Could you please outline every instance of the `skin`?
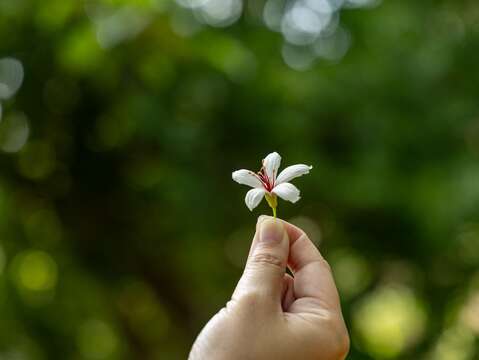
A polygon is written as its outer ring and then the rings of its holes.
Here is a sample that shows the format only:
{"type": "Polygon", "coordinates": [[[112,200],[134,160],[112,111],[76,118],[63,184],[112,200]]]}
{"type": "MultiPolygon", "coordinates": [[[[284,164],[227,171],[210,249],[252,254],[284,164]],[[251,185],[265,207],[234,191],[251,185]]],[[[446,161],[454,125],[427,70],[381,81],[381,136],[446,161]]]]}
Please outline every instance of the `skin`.
{"type": "Polygon", "coordinates": [[[243,275],[239,281],[230,301],[205,326],[194,343],[188,360],[265,360],[269,359],[336,360],[344,359],[349,351],[349,336],[341,312],[339,297],[329,265],[305,233],[297,227],[282,220],[262,215],[258,220],[256,231],[243,275]],[[295,276],[284,273],[287,266],[295,276]]]}

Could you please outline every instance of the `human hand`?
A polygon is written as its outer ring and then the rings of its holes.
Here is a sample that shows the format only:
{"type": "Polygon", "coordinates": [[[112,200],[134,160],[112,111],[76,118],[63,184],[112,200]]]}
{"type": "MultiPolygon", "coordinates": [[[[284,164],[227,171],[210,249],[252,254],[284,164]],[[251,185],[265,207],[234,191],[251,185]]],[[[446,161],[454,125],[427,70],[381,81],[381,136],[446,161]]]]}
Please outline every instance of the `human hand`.
{"type": "Polygon", "coordinates": [[[229,302],[205,326],[196,340],[190,353],[189,360],[282,360],[296,359],[307,360],[340,360],[345,358],[349,350],[349,336],[341,312],[339,297],[329,265],[324,259],[305,233],[297,227],[282,220],[261,215],[258,221],[255,234],[244,272],[229,302]],[[286,265],[290,268],[295,277],[285,273],[286,265]]]}

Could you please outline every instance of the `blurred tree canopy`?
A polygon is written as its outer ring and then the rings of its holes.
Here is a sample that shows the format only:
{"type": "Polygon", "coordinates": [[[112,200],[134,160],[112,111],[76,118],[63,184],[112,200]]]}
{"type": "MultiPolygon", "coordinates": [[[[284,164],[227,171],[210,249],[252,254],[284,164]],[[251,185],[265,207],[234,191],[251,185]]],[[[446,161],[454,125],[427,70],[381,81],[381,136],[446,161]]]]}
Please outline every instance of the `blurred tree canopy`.
{"type": "Polygon", "coordinates": [[[479,2],[472,0],[413,1],[325,0],[298,1],[182,0],[0,0],[0,359],[185,359],[199,329],[228,299],[244,264],[257,215],[269,211],[265,203],[252,215],[243,204],[244,190],[231,181],[231,170],[257,167],[262,156],[278,150],[285,165],[301,162],[315,165],[311,175],[297,181],[303,196],[296,206],[281,202],[278,215],[308,230],[334,269],[353,343],[349,359],[476,359],[479,354],[479,89],[479,2]]]}

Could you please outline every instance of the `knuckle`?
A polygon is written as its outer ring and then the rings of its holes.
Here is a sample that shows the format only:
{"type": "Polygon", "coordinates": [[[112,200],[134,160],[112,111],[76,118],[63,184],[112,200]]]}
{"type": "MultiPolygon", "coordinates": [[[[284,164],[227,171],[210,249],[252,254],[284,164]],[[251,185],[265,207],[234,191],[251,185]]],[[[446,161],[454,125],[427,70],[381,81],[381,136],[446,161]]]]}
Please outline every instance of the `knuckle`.
{"type": "Polygon", "coordinates": [[[343,332],[337,335],[334,348],[335,350],[336,357],[338,360],[342,360],[346,358],[347,354],[349,353],[350,345],[350,340],[349,336],[347,332],[343,332]]]}
{"type": "Polygon", "coordinates": [[[346,334],[339,338],[338,341],[336,348],[337,358],[341,360],[345,359],[349,352],[350,348],[350,340],[349,336],[346,334]]]}
{"type": "Polygon", "coordinates": [[[343,358],[346,358],[350,350],[350,338],[348,334],[346,333],[343,337],[343,341],[342,354],[343,358]]]}
{"type": "Polygon", "coordinates": [[[337,319],[333,321],[330,328],[333,332],[332,334],[331,349],[335,359],[341,360],[345,359],[350,349],[350,340],[348,332],[344,323],[342,320],[340,321],[337,319]]]}
{"type": "Polygon", "coordinates": [[[318,343],[327,344],[327,354],[324,353],[325,349],[324,347],[320,348],[316,346],[316,351],[321,353],[326,356],[323,358],[330,360],[344,360],[348,354],[350,349],[350,339],[347,328],[340,313],[330,312],[320,313],[321,322],[320,322],[321,326],[315,328],[315,335],[311,341],[317,342],[318,337],[323,339],[318,343]],[[328,331],[324,332],[325,328],[328,331]]]}
{"type": "Polygon", "coordinates": [[[325,267],[330,271],[332,270],[331,266],[327,260],[326,259],[322,258],[322,262],[324,267],[325,267]]]}
{"type": "Polygon", "coordinates": [[[252,291],[242,295],[237,301],[237,308],[241,314],[245,316],[252,315],[250,316],[255,317],[262,312],[260,311],[261,305],[261,296],[258,292],[252,291]]]}
{"type": "Polygon", "coordinates": [[[284,264],[282,263],[284,263],[283,259],[279,256],[274,254],[261,252],[262,253],[257,253],[252,255],[250,262],[253,266],[260,265],[264,265],[278,267],[282,268],[284,264]]]}

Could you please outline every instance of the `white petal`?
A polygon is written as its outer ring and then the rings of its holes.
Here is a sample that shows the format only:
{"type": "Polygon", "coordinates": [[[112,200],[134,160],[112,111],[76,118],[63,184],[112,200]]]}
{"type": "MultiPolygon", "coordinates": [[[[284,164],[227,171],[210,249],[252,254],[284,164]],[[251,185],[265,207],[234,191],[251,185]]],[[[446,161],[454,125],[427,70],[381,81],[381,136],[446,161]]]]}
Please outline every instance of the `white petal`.
{"type": "Polygon", "coordinates": [[[295,178],[309,173],[309,172],[312,168],[312,166],[310,166],[302,164],[296,164],[298,165],[293,165],[286,168],[279,174],[276,180],[276,184],[284,183],[289,181],[295,178]]]}
{"type": "Polygon", "coordinates": [[[281,198],[285,200],[289,201],[293,203],[297,202],[300,198],[300,191],[293,184],[289,183],[281,183],[273,188],[272,193],[274,193],[281,198]]]}
{"type": "Polygon", "coordinates": [[[246,195],[245,200],[246,205],[249,209],[251,211],[256,207],[257,207],[263,198],[266,191],[262,188],[256,188],[248,191],[246,195]]]}
{"type": "Polygon", "coordinates": [[[242,184],[250,186],[256,188],[263,187],[262,183],[261,182],[258,178],[252,171],[243,169],[242,170],[238,170],[232,173],[232,179],[240,184],[242,184]]]}
{"type": "Polygon", "coordinates": [[[266,174],[270,180],[274,181],[279,169],[281,161],[281,157],[277,152],[273,152],[273,153],[268,154],[263,161],[263,165],[265,169],[266,174]]]}

